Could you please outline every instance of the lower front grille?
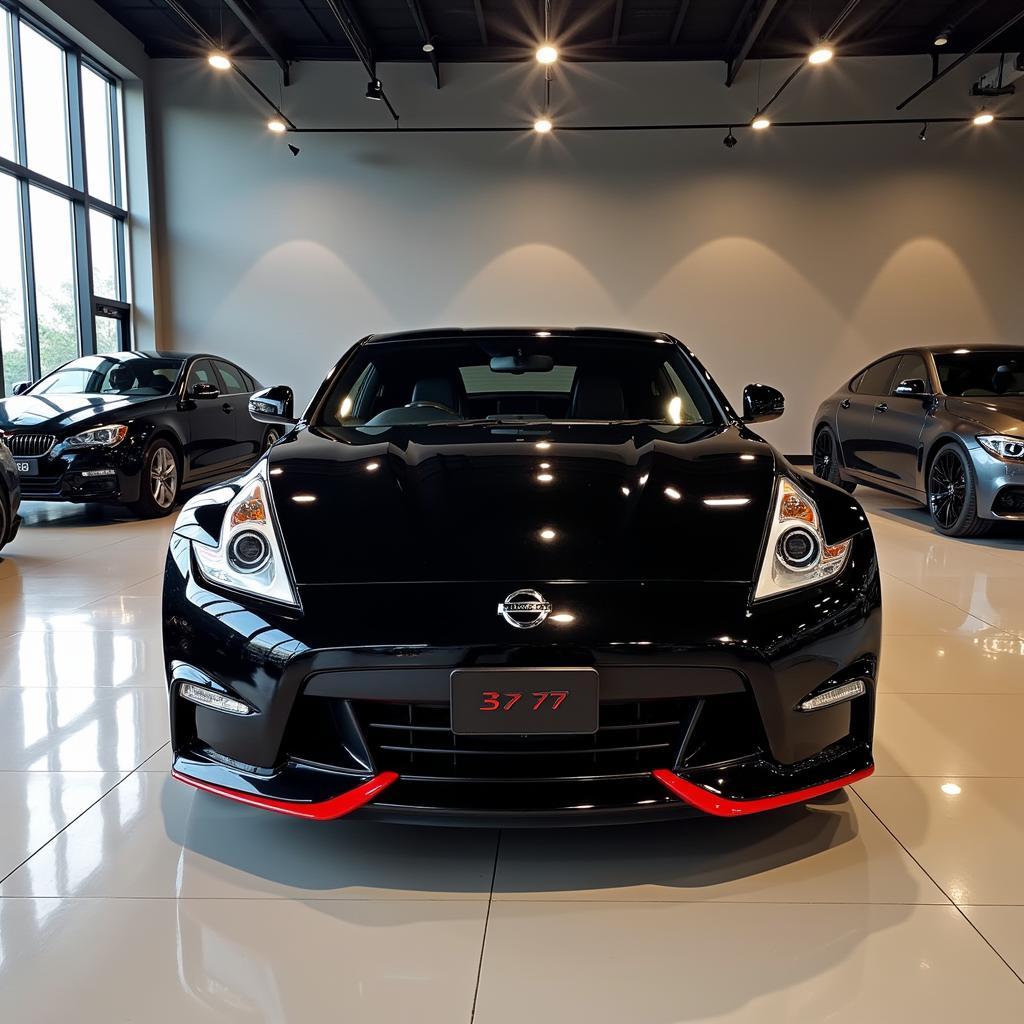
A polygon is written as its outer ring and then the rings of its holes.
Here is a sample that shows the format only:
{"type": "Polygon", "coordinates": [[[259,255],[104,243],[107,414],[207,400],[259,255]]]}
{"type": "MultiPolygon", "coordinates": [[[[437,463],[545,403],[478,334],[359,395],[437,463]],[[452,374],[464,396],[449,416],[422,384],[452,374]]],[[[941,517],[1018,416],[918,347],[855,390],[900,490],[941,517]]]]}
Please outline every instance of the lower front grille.
{"type": "Polygon", "coordinates": [[[35,494],[48,495],[59,492],[62,479],[61,475],[55,476],[22,476],[19,481],[22,497],[28,498],[35,494]]]}
{"type": "Polygon", "coordinates": [[[19,457],[41,457],[46,455],[52,448],[56,440],[55,435],[38,433],[8,433],[5,438],[5,442],[14,456],[19,457]]]}
{"type": "Polygon", "coordinates": [[[451,732],[449,706],[371,701],[352,701],[354,713],[378,770],[392,770],[407,778],[452,779],[578,779],[646,774],[658,767],[675,763],[685,729],[699,702],[693,698],[601,704],[599,728],[593,735],[467,736],[451,732]]]}

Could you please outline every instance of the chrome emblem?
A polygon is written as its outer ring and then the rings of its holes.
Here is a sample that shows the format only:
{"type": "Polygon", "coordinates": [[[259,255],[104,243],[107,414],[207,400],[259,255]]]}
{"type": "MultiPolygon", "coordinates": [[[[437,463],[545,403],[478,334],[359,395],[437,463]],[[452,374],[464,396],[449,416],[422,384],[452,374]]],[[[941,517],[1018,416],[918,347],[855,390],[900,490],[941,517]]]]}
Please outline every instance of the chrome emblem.
{"type": "Polygon", "coordinates": [[[544,622],[551,612],[552,606],[540,593],[532,589],[521,589],[510,594],[498,606],[498,612],[510,626],[520,629],[534,628],[544,622]]]}

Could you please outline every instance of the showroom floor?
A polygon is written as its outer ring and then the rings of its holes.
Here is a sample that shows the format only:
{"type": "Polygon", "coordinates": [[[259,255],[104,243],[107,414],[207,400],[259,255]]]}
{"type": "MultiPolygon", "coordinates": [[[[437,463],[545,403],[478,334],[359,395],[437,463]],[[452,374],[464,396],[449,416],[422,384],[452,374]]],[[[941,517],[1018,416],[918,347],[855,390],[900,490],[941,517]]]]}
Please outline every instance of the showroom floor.
{"type": "Polygon", "coordinates": [[[12,1022],[388,1021],[491,1022],[574,1020],[667,1024],[673,1021],[1024,1021],[1024,772],[1020,731],[1024,722],[1024,532],[981,541],[944,540],[929,528],[921,511],[897,499],[861,491],[877,534],[884,577],[886,631],[874,777],[811,808],[732,822],[704,820],[632,829],[506,832],[417,829],[352,822],[323,825],[284,819],[198,793],[170,780],[160,646],[160,575],[170,522],[142,523],[78,509],[26,506],[26,526],[0,564],[0,1019],[12,1022]]]}

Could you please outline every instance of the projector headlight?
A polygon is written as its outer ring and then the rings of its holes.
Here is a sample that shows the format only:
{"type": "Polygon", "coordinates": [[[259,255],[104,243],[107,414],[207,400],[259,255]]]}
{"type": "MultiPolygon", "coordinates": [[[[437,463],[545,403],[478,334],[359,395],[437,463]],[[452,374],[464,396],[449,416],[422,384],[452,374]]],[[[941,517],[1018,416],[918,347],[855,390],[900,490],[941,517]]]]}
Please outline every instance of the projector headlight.
{"type": "Polygon", "coordinates": [[[112,447],[120,443],[127,434],[128,429],[127,425],[114,424],[87,430],[66,439],[64,443],[69,447],[74,448],[101,447],[112,447]]]}
{"type": "Polygon", "coordinates": [[[848,540],[832,545],[826,543],[821,526],[820,515],[814,502],[789,479],[780,476],[777,486],[771,523],[754,596],[758,600],[822,582],[839,574],[845,566],[853,542],[848,540]]]}
{"type": "Polygon", "coordinates": [[[986,451],[995,456],[1004,459],[1018,461],[1024,460],[1024,438],[1004,435],[984,435],[976,438],[986,451]]]}
{"type": "Polygon", "coordinates": [[[223,587],[296,608],[299,603],[291,581],[284,551],[277,534],[269,489],[261,472],[255,470],[243,479],[243,486],[227,507],[217,548],[194,542],[193,548],[201,573],[210,581],[223,587]]]}

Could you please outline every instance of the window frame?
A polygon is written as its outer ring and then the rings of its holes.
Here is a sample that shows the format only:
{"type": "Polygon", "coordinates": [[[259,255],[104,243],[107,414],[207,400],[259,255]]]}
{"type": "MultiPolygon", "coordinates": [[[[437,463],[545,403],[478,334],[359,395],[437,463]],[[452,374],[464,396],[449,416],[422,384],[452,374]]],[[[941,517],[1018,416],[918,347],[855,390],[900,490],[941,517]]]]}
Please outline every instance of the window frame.
{"type": "MultiPolygon", "coordinates": [[[[15,0],[0,0],[0,17],[9,17],[15,146],[15,160],[0,156],[0,173],[13,178],[17,186],[27,369],[32,382],[42,379],[34,247],[32,229],[31,189],[32,185],[71,202],[75,303],[78,332],[76,357],[97,354],[96,317],[106,317],[117,321],[118,352],[132,349],[130,287],[127,246],[129,217],[126,201],[123,168],[123,90],[119,78],[15,0]],[[64,60],[70,163],[70,185],[57,181],[28,166],[21,37],[24,24],[61,49],[64,60]],[[114,204],[89,195],[86,161],[86,135],[81,74],[84,67],[108,83],[110,150],[114,204]],[[105,213],[114,221],[116,285],[119,297],[97,295],[94,290],[90,211],[105,213]]],[[[3,347],[0,343],[0,398],[6,397],[3,368],[3,347]]]]}

